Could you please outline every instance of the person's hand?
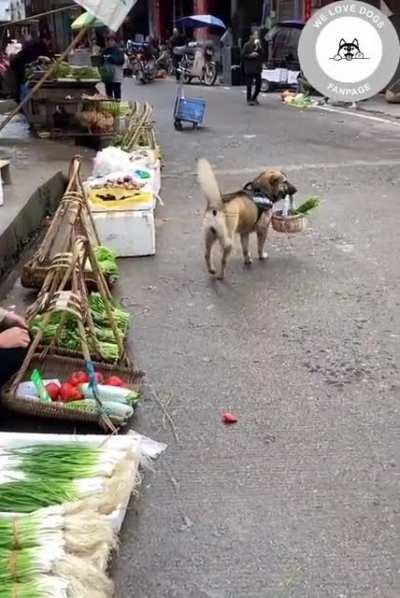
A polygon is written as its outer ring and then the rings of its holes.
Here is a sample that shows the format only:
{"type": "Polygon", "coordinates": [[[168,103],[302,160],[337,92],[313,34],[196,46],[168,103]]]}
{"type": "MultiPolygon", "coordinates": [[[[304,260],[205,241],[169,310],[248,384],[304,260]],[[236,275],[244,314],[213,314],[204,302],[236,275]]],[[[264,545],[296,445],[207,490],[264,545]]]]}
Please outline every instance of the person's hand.
{"type": "Polygon", "coordinates": [[[6,330],[0,334],[0,349],[27,348],[30,343],[30,339],[29,334],[27,330],[19,327],[14,327],[6,330]]]}
{"type": "Polygon", "coordinates": [[[253,52],[249,55],[254,58],[258,57],[258,52],[253,52]]]}
{"type": "Polygon", "coordinates": [[[28,328],[27,324],[24,318],[15,313],[10,311],[11,312],[8,312],[4,319],[3,323],[7,328],[14,327],[18,327],[26,329],[28,328]]]}

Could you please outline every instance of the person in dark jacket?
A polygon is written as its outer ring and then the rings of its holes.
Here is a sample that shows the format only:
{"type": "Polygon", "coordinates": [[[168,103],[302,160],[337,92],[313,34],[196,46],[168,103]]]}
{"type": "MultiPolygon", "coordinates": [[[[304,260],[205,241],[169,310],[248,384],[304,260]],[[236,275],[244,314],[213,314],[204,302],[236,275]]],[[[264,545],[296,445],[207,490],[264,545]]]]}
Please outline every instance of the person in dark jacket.
{"type": "Polygon", "coordinates": [[[27,65],[28,65],[34,62],[40,57],[50,57],[51,55],[48,45],[44,39],[38,38],[36,34],[34,34],[31,39],[24,43],[21,51],[12,58],[10,64],[10,68],[13,72],[16,80],[16,88],[15,99],[18,104],[21,99],[21,87],[25,81],[25,73],[27,65]]]}
{"type": "Polygon", "coordinates": [[[105,86],[107,96],[114,99],[119,100],[121,99],[121,88],[123,77],[123,68],[125,57],[123,52],[118,45],[115,37],[109,36],[106,41],[106,46],[102,53],[103,61],[104,59],[103,74],[103,79],[105,86]]]}
{"type": "Polygon", "coordinates": [[[180,76],[179,73],[178,68],[181,60],[181,56],[174,53],[175,48],[182,47],[187,44],[187,39],[185,35],[179,31],[179,29],[175,27],[173,30],[173,34],[168,40],[167,44],[171,52],[174,71],[178,81],[180,76]]]}
{"type": "Polygon", "coordinates": [[[263,64],[263,51],[259,33],[258,31],[254,31],[249,41],[244,46],[242,52],[242,61],[244,70],[247,89],[247,101],[249,105],[259,105],[258,98],[261,88],[261,76],[263,64]]]}

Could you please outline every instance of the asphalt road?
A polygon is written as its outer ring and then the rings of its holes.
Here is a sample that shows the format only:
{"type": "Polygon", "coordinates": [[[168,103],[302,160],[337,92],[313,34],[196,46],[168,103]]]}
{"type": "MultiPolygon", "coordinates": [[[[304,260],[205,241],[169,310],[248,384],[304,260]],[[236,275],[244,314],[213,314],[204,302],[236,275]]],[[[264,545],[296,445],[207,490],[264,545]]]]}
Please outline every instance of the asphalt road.
{"type": "Polygon", "coordinates": [[[264,98],[261,107],[247,108],[241,90],[187,88],[187,93],[207,98],[206,128],[175,133],[171,122],[175,85],[165,81],[144,87],[128,84],[125,92],[130,98],[147,99],[155,105],[156,125],[165,158],[162,198],[165,204],[158,214],[156,258],[123,261],[121,294],[136,316],[132,345],[140,365],[147,371],[147,400],[137,421],[140,431],[170,444],[168,450],[146,477],[142,496],[129,511],[115,568],[119,598],[396,598],[400,595],[399,410],[400,299],[399,240],[400,126],[355,116],[317,110],[299,111],[282,105],[274,94],[264,98]],[[244,269],[238,249],[229,263],[226,283],[211,281],[204,268],[201,224],[204,205],[194,174],[197,157],[206,155],[216,167],[223,190],[236,190],[266,166],[282,166],[299,190],[299,199],[318,194],[324,201],[305,234],[289,237],[272,232],[269,243],[270,261],[244,269]],[[240,422],[227,428],[221,422],[222,411],[234,411],[240,422]],[[162,402],[173,421],[177,442],[157,402],[162,402]]]}

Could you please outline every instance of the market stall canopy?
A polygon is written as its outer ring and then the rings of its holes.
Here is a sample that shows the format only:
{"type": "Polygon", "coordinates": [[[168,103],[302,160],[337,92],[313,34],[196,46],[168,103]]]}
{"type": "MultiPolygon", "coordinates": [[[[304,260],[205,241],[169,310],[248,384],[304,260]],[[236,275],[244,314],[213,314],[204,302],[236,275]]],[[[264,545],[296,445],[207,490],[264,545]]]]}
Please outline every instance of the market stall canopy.
{"type": "Polygon", "coordinates": [[[226,29],[224,22],[220,19],[212,15],[191,15],[193,16],[184,17],[178,20],[178,23],[182,26],[190,28],[196,28],[215,27],[219,28],[226,29]]]}
{"type": "Polygon", "coordinates": [[[138,0],[74,0],[87,11],[94,16],[113,31],[118,31],[130,11],[138,0]]]}
{"type": "Polygon", "coordinates": [[[84,12],[76,19],[75,19],[71,25],[71,30],[79,30],[85,27],[92,27],[96,28],[105,27],[104,23],[98,19],[96,19],[93,15],[88,12],[84,12]]]}

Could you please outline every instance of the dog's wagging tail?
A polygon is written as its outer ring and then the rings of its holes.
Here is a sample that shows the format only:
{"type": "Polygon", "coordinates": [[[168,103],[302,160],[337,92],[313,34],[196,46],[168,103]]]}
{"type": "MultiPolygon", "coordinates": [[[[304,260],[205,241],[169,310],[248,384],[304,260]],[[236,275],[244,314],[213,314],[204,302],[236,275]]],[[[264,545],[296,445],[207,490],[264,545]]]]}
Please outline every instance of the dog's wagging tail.
{"type": "MultiPolygon", "coordinates": [[[[220,189],[213,170],[209,162],[206,159],[202,158],[198,160],[197,166],[199,183],[207,202],[207,209],[216,211],[223,209],[223,204],[220,189]]],[[[217,216],[216,212],[213,216],[217,216]]]]}

